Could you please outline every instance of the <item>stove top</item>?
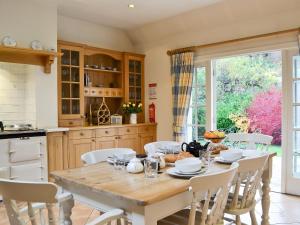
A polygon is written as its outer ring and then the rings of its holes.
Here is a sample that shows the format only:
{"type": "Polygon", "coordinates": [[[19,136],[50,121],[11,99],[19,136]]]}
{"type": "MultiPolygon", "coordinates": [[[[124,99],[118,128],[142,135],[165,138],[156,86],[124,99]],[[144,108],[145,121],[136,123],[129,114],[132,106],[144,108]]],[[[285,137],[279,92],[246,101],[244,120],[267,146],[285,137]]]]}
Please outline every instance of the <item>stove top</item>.
{"type": "Polygon", "coordinates": [[[32,125],[30,124],[13,124],[9,125],[5,125],[4,127],[4,131],[27,131],[34,130],[32,125]]]}

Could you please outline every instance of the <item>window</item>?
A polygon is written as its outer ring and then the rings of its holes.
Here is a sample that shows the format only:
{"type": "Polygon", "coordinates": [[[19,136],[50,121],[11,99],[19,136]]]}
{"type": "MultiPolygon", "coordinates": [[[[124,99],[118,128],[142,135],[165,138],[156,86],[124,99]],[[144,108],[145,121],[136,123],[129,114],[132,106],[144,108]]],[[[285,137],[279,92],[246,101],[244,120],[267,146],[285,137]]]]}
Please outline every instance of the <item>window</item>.
{"type": "Polygon", "coordinates": [[[205,67],[204,67],[198,66],[200,67],[195,67],[195,71],[194,72],[192,90],[189,111],[188,109],[188,114],[186,130],[186,139],[187,141],[198,140],[198,142],[203,135],[205,131],[206,119],[206,71],[205,67]]]}

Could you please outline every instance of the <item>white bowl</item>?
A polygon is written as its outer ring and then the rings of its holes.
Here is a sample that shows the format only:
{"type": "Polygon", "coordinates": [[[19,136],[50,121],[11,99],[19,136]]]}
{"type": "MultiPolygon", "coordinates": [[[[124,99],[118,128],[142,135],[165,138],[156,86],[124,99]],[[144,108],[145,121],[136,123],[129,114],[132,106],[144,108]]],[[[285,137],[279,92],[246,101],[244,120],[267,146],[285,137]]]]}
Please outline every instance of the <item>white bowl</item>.
{"type": "Polygon", "coordinates": [[[202,165],[201,161],[197,158],[185,158],[187,159],[177,160],[175,163],[175,167],[178,171],[187,173],[188,172],[195,172],[200,170],[201,169],[202,165]]]}
{"type": "Polygon", "coordinates": [[[225,151],[221,151],[220,153],[220,157],[225,160],[230,161],[235,161],[241,159],[243,155],[243,152],[240,150],[227,150],[225,151]]]}

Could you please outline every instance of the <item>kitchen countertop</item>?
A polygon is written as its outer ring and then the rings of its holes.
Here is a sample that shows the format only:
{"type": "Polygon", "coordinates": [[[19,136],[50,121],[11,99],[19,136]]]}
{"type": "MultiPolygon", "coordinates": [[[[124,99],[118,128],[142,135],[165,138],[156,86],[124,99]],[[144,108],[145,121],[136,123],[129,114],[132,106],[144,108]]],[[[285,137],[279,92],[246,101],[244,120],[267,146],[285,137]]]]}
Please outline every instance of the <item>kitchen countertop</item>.
{"type": "Polygon", "coordinates": [[[65,132],[69,131],[69,128],[60,127],[56,127],[54,128],[47,128],[45,129],[47,133],[58,132],[65,132]]]}

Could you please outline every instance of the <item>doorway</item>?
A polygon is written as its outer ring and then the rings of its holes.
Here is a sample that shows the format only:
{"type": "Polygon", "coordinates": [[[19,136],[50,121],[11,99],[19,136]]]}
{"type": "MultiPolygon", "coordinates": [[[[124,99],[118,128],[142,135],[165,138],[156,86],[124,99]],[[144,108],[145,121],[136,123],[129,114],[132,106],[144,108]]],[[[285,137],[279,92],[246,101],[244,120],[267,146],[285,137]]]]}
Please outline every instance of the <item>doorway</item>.
{"type": "Polygon", "coordinates": [[[272,144],[269,148],[269,152],[276,152],[277,156],[273,159],[274,165],[273,176],[271,185],[271,189],[277,192],[281,192],[281,186],[282,136],[282,60],[281,51],[267,51],[214,59],[212,63],[214,74],[216,101],[216,126],[218,130],[223,130],[227,133],[244,132],[251,133],[256,132],[272,136],[273,138],[272,144]]]}

